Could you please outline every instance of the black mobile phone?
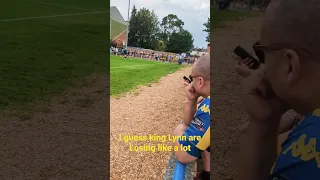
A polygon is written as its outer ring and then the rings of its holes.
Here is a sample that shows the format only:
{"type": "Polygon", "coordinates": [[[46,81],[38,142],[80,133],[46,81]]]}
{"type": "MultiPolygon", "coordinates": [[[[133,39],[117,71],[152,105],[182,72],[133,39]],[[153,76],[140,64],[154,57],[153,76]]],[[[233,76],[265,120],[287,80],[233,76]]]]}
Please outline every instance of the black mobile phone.
{"type": "Polygon", "coordinates": [[[189,83],[191,83],[191,81],[188,77],[184,76],[183,79],[189,83]]]}
{"type": "Polygon", "coordinates": [[[234,50],[234,53],[240,57],[241,59],[245,59],[248,58],[252,59],[252,60],[254,64],[249,68],[253,69],[257,69],[259,67],[260,63],[260,61],[254,57],[243,48],[241,46],[237,46],[234,50]]]}

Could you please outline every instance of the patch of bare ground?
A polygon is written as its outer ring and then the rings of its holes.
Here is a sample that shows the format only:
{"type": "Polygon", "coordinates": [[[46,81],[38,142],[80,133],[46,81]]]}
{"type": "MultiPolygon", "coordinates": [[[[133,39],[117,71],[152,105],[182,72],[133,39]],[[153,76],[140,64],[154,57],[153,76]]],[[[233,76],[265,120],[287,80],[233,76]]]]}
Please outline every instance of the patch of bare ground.
{"type": "Polygon", "coordinates": [[[128,94],[120,98],[115,98],[111,97],[110,104],[110,130],[111,134],[110,139],[110,159],[111,179],[115,180],[126,179],[144,179],[148,180],[157,179],[162,179],[166,170],[171,152],[166,151],[162,152],[130,152],[130,145],[134,146],[153,145],[162,144],[171,145],[171,142],[141,141],[130,142],[126,143],[119,140],[119,135],[148,135],[165,135],[172,134],[173,130],[181,121],[183,117],[183,105],[185,100],[182,77],[191,73],[191,67],[187,67],[160,79],[159,82],[151,84],[147,86],[138,88],[135,93],[128,94]]]}
{"type": "Polygon", "coordinates": [[[106,84],[108,77],[100,75],[93,75],[83,84],[81,88],[72,88],[49,100],[43,102],[39,101],[31,104],[22,109],[3,112],[0,117],[0,179],[63,179],[107,179],[109,176],[107,171],[109,145],[107,143],[108,134],[106,134],[109,122],[107,120],[108,114],[107,107],[109,100],[107,93],[109,88],[106,84]]]}
{"type": "Polygon", "coordinates": [[[240,98],[241,89],[240,88],[241,78],[235,73],[234,69],[237,62],[234,57],[233,51],[236,46],[240,45],[253,53],[252,44],[259,39],[259,32],[261,17],[250,18],[240,21],[231,22],[227,23],[225,28],[213,29],[212,42],[211,46],[212,48],[213,63],[211,71],[213,79],[213,87],[214,91],[212,100],[213,106],[212,137],[211,135],[213,153],[212,157],[212,171],[214,175],[210,179],[225,180],[232,180],[235,173],[235,160],[238,149],[239,127],[246,121],[247,117],[240,98]]]}

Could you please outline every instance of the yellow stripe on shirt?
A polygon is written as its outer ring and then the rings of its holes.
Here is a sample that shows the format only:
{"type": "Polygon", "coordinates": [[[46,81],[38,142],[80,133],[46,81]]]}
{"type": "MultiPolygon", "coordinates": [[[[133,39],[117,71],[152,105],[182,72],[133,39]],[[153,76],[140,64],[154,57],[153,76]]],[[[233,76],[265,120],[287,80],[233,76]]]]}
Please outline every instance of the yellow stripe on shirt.
{"type": "Polygon", "coordinates": [[[210,145],[210,126],[206,131],[202,138],[200,140],[197,144],[196,147],[201,150],[206,150],[210,145]]]}

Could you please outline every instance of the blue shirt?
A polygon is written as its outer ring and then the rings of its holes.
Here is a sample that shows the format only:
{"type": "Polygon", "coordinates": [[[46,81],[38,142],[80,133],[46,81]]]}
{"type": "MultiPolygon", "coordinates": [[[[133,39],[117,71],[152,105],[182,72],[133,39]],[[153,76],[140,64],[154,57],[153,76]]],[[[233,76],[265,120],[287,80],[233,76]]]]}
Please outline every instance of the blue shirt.
{"type": "Polygon", "coordinates": [[[210,96],[202,101],[190,125],[187,129],[182,136],[186,136],[186,140],[184,139],[180,139],[179,142],[182,146],[190,146],[190,150],[186,151],[192,156],[196,157],[200,157],[202,152],[202,151],[206,150],[210,152],[210,96]],[[190,141],[191,136],[196,137],[201,137],[201,139],[194,139],[192,137],[190,141]]]}
{"type": "Polygon", "coordinates": [[[284,143],[282,144],[280,154],[276,161],[272,170],[270,180],[320,180],[320,117],[320,109],[318,109],[304,118],[292,131],[288,136],[284,143]]]}

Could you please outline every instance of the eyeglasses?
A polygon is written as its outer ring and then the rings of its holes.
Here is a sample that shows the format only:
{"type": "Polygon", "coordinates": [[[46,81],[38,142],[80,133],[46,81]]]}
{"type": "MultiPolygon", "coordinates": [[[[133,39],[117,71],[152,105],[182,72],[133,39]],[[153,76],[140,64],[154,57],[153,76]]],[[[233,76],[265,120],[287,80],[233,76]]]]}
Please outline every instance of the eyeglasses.
{"type": "Polygon", "coordinates": [[[199,75],[194,75],[196,76],[189,75],[189,77],[191,81],[192,82],[194,78],[201,77],[205,79],[204,77],[199,75]]]}
{"type": "Polygon", "coordinates": [[[257,42],[253,44],[253,48],[259,60],[263,63],[265,62],[265,51],[276,51],[284,49],[291,49],[295,50],[298,54],[303,55],[308,55],[310,54],[308,50],[303,48],[299,48],[291,45],[282,45],[278,44],[266,45],[259,44],[261,43],[258,41],[257,42]]]}

